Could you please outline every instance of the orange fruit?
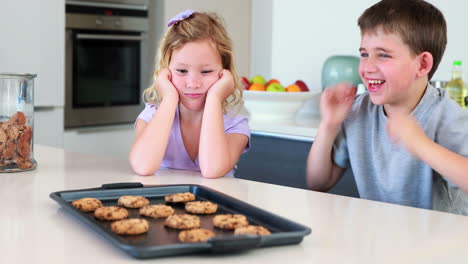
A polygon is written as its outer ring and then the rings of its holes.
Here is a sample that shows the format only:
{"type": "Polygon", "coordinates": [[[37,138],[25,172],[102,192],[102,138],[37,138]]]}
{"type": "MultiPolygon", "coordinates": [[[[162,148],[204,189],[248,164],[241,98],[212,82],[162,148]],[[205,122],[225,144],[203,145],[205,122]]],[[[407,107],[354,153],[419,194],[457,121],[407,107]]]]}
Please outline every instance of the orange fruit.
{"type": "Polygon", "coordinates": [[[270,84],[275,83],[281,83],[276,79],[270,79],[265,86],[266,87],[268,87],[270,84]]]}
{"type": "Polygon", "coordinates": [[[251,84],[251,85],[249,89],[251,91],[265,91],[266,89],[264,85],[258,83],[255,83],[251,84]]]}
{"type": "Polygon", "coordinates": [[[286,90],[288,92],[301,92],[301,88],[297,85],[296,84],[292,84],[288,86],[287,85],[286,90]]]}

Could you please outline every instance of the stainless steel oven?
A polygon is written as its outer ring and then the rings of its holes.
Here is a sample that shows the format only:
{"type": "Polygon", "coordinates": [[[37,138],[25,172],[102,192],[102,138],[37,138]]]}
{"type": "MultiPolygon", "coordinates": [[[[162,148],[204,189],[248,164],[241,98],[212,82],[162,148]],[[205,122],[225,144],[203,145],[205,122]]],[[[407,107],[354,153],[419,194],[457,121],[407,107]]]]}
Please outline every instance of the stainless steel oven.
{"type": "Polygon", "coordinates": [[[142,109],[141,94],[147,84],[148,74],[148,46],[147,42],[148,20],[147,1],[130,0],[70,1],[66,0],[66,62],[65,79],[66,83],[65,114],[65,128],[133,122],[138,114],[142,109]]]}

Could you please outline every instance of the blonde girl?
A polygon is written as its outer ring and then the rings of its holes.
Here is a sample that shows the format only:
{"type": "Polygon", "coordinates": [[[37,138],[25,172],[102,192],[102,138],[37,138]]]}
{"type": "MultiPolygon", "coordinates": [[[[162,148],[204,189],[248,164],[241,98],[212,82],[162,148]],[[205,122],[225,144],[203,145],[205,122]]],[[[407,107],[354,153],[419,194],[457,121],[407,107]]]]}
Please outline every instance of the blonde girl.
{"type": "Polygon", "coordinates": [[[160,44],[157,67],[155,72],[153,85],[144,92],[146,106],[136,120],[136,134],[129,158],[132,167],[138,175],[152,175],[161,167],[200,171],[203,177],[216,178],[233,174],[233,169],[241,154],[248,150],[250,134],[247,117],[237,114],[242,104],[242,90],[234,65],[232,43],[222,23],[216,15],[187,10],[172,19],[160,44]]]}

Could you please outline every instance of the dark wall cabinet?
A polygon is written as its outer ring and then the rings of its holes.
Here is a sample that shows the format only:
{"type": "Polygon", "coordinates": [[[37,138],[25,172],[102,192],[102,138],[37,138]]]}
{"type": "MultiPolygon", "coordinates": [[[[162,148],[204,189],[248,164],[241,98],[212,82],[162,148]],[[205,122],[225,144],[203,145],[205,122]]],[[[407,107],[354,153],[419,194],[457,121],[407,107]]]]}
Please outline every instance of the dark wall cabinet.
{"type": "MultiPolygon", "coordinates": [[[[271,136],[255,135],[251,135],[251,148],[249,152],[241,156],[237,166],[236,177],[244,179],[293,187],[298,188],[307,189],[305,176],[306,164],[306,160],[312,143],[298,140],[288,139],[271,136]]],[[[331,193],[355,197],[359,197],[353,175],[347,172],[336,186],[329,191],[331,193]]]]}

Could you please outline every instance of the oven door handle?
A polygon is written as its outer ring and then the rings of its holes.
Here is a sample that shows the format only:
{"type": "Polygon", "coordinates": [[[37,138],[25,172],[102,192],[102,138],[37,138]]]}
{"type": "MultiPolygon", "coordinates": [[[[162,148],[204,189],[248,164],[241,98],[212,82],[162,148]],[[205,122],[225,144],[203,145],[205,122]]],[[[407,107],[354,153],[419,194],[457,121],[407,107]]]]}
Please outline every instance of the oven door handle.
{"type": "Polygon", "coordinates": [[[77,34],[76,37],[78,39],[82,39],[101,40],[120,40],[135,41],[139,41],[143,40],[143,37],[141,36],[118,35],[111,35],[91,34],[77,34]]]}
{"type": "Polygon", "coordinates": [[[81,6],[89,7],[108,8],[117,8],[124,9],[137,10],[141,10],[145,11],[148,9],[148,5],[130,4],[122,4],[114,3],[116,4],[108,3],[100,3],[96,1],[96,3],[90,2],[85,2],[73,0],[66,0],[66,5],[70,5],[81,6]]]}

